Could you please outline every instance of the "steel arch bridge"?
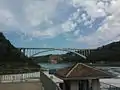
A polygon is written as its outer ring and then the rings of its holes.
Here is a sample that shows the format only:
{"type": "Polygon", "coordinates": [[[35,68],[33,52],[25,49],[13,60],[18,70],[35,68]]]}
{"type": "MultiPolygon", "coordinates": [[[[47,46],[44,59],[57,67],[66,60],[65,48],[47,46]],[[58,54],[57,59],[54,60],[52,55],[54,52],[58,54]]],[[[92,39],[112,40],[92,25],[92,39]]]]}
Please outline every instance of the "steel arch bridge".
{"type": "Polygon", "coordinates": [[[27,56],[30,57],[34,57],[34,56],[39,54],[42,53],[52,51],[58,50],[56,51],[62,51],[71,52],[80,56],[85,59],[86,59],[87,56],[93,51],[95,50],[93,49],[83,49],[69,48],[18,48],[19,50],[27,56]]]}

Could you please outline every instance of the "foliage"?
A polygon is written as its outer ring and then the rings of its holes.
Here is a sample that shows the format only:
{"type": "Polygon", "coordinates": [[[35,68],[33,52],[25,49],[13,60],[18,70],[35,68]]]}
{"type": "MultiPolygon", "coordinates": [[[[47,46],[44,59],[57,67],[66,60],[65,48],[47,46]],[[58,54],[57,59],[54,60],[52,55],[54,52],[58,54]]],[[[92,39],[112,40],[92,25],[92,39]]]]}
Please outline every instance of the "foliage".
{"type": "Polygon", "coordinates": [[[37,63],[34,63],[31,59],[27,59],[29,58],[27,57],[22,53],[19,51],[21,50],[19,50],[12,45],[9,40],[7,40],[3,34],[3,33],[0,32],[0,69],[4,68],[11,69],[17,68],[21,68],[25,67],[23,68],[27,67],[25,68],[30,67],[39,67],[39,66],[35,64],[37,63]]]}
{"type": "Polygon", "coordinates": [[[41,63],[47,63],[49,61],[49,57],[53,54],[48,54],[50,55],[39,56],[33,57],[33,60],[37,63],[43,62],[41,63]]]}
{"type": "MultiPolygon", "coordinates": [[[[120,41],[118,42],[114,42],[107,45],[105,45],[101,47],[99,47],[92,52],[90,53],[92,54],[88,55],[86,60],[85,60],[81,57],[77,55],[72,53],[73,52],[69,52],[65,54],[61,54],[60,56],[63,60],[59,63],[65,63],[70,62],[75,63],[79,62],[86,63],[92,63],[90,62],[95,63],[110,64],[110,63],[114,64],[112,63],[120,64],[117,62],[120,62],[120,41]]],[[[47,55],[45,56],[41,56],[35,57],[36,61],[39,62],[48,62],[49,56],[51,55],[47,55]]]]}
{"type": "Polygon", "coordinates": [[[95,63],[99,62],[106,63],[111,63],[109,62],[115,63],[120,61],[120,41],[118,42],[114,42],[104,46],[98,48],[87,57],[87,61],[95,63]]]}

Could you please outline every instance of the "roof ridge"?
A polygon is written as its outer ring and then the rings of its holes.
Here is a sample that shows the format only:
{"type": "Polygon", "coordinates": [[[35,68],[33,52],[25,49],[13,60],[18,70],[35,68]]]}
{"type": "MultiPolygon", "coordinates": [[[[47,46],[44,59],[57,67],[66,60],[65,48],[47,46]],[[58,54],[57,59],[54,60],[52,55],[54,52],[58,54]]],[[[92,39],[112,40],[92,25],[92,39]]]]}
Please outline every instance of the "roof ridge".
{"type": "Polygon", "coordinates": [[[66,77],[68,77],[71,73],[79,64],[78,62],[75,66],[74,64],[74,67],[71,68],[67,74],[66,77]]]}

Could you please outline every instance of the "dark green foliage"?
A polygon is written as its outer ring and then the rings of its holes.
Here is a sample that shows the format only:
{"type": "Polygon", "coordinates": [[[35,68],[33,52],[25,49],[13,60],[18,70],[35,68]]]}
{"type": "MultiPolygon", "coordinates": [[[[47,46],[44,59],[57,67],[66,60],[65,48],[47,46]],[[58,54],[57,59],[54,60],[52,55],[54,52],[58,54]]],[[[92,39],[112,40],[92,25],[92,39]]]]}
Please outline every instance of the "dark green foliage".
{"type": "MultiPolygon", "coordinates": [[[[59,55],[55,55],[58,56],[62,59],[57,61],[59,62],[57,63],[66,63],[70,62],[74,63],[81,62],[86,62],[86,60],[85,60],[81,57],[73,53],[69,52],[68,53],[59,55]]],[[[51,54],[42,56],[33,57],[33,60],[37,63],[48,63],[50,59],[50,56],[53,54],[51,54]]]]}
{"type": "Polygon", "coordinates": [[[108,63],[114,63],[118,62],[116,63],[120,62],[120,41],[118,42],[114,42],[112,43],[98,48],[87,57],[87,61],[95,63],[99,62],[108,63]]]}
{"type": "Polygon", "coordinates": [[[48,54],[50,55],[38,56],[34,57],[33,59],[36,63],[40,63],[40,62],[44,63],[48,63],[49,61],[49,57],[53,54],[48,54]]]}
{"type": "Polygon", "coordinates": [[[30,59],[27,58],[29,57],[27,57],[16,48],[8,41],[10,40],[8,40],[4,37],[3,33],[0,32],[0,71],[3,69],[20,69],[29,68],[33,68],[40,67],[30,59]]]}
{"type": "Polygon", "coordinates": [[[10,40],[6,40],[6,39],[2,33],[0,33],[0,62],[12,62],[10,61],[18,62],[26,62],[24,61],[28,58],[23,55],[22,54],[19,50],[14,47],[9,41],[10,40]]]}
{"type": "Polygon", "coordinates": [[[82,62],[86,62],[85,59],[84,59],[76,54],[72,53],[73,52],[69,52],[67,53],[62,55],[63,61],[64,62],[70,62],[75,63],[82,62]]]}
{"type": "MultiPolygon", "coordinates": [[[[99,63],[104,64],[111,64],[120,65],[120,41],[118,42],[114,42],[107,45],[105,45],[96,49],[93,50],[95,51],[93,51],[88,55],[86,60],[83,58],[71,52],[69,52],[65,54],[61,54],[60,56],[62,59],[63,60],[59,62],[62,63],[73,62],[77,63],[76,62],[88,63],[92,63],[90,62],[95,63],[101,64],[99,63]]],[[[47,56],[39,56],[34,58],[37,63],[44,62],[48,62],[49,58],[50,55],[45,55],[47,56]]]]}

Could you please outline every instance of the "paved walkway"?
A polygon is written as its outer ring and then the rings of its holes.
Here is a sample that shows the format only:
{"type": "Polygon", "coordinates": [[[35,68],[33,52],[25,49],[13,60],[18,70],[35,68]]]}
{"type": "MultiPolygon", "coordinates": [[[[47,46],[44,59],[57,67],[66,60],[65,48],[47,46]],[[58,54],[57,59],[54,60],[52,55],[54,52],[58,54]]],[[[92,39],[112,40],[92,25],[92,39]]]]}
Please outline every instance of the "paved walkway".
{"type": "Polygon", "coordinates": [[[42,87],[40,82],[26,82],[22,83],[6,83],[2,84],[4,83],[0,84],[0,90],[42,90],[42,87]]]}

